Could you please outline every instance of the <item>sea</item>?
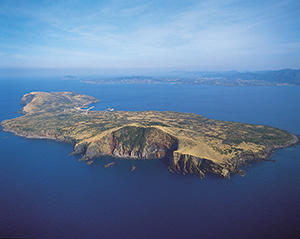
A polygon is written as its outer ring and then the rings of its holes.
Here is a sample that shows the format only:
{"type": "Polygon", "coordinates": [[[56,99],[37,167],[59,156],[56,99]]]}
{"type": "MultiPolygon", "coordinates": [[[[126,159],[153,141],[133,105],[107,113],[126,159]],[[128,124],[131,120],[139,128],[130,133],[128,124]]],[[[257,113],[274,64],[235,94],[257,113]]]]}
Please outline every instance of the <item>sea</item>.
{"type": "MultiPolygon", "coordinates": [[[[73,146],[56,142],[52,140],[23,138],[4,131],[0,131],[0,238],[170,238],[231,238],[263,238],[300,238],[300,145],[275,151],[271,158],[274,162],[253,163],[245,168],[246,176],[233,175],[229,181],[208,172],[203,180],[194,175],[172,174],[160,160],[139,161],[118,159],[107,157],[96,159],[91,166],[78,160],[80,156],[67,156],[73,151],[73,146]],[[104,169],[103,165],[115,161],[115,166],[104,169]],[[134,164],[137,170],[130,170],[134,164]]],[[[213,119],[267,125],[279,128],[300,136],[300,86],[281,86],[237,87],[165,84],[115,84],[103,85],[89,84],[78,81],[65,81],[56,76],[52,77],[1,77],[0,82],[0,121],[16,117],[21,107],[19,103],[23,94],[33,91],[74,91],[96,97],[101,101],[94,105],[96,110],[104,110],[111,107],[119,111],[140,111],[149,110],[186,112],[195,113],[213,119]]]]}

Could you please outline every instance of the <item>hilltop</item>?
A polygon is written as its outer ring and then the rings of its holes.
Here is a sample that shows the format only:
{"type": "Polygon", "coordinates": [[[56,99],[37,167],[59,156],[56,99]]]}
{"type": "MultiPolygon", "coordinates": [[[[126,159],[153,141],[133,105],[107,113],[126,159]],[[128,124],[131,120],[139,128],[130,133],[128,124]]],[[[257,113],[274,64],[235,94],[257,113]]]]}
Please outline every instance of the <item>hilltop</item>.
{"type": "Polygon", "coordinates": [[[81,159],[89,162],[93,159],[105,156],[109,156],[139,160],[152,159],[160,159],[168,165],[169,172],[194,173],[202,177],[208,172],[215,173],[225,178],[229,178],[232,173],[244,174],[240,167],[248,162],[266,160],[274,149],[290,146],[298,141],[297,137],[285,131],[273,127],[267,126],[221,121],[206,118],[197,114],[173,112],[147,111],[134,112],[118,111],[109,112],[105,111],[92,111],[81,108],[100,101],[94,97],[73,92],[34,92],[23,95],[20,103],[25,106],[20,110],[24,115],[16,118],[1,122],[5,129],[21,136],[33,138],[48,138],[63,142],[74,144],[74,151],[70,154],[82,154],[81,159]]]}

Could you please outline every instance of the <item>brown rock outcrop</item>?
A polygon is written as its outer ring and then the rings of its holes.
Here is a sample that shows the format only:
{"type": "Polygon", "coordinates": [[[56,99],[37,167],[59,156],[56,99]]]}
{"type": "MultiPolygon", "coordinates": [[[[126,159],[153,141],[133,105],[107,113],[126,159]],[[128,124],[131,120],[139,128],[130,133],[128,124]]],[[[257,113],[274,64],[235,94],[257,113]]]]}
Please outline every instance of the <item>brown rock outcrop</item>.
{"type": "Polygon", "coordinates": [[[160,159],[166,156],[170,152],[176,148],[177,140],[170,135],[156,128],[148,127],[149,128],[131,126],[127,126],[115,131],[111,132],[108,136],[103,138],[103,139],[88,143],[81,143],[75,146],[73,151],[70,155],[79,154],[83,154],[82,160],[86,160],[95,158],[100,157],[104,155],[108,155],[121,158],[144,159],[160,159]]]}

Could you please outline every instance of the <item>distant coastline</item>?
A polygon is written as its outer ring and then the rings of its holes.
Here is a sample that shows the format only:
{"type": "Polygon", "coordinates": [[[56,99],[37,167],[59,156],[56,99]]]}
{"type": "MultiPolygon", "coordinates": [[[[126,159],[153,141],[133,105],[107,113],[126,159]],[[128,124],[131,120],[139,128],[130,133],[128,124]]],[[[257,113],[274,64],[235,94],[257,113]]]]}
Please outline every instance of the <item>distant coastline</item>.
{"type": "MultiPolygon", "coordinates": [[[[273,71],[251,72],[239,72],[235,71],[225,72],[175,72],[171,73],[167,76],[134,76],[114,77],[99,79],[85,80],[81,80],[81,81],[85,83],[94,84],[171,84],[194,85],[209,85],[232,86],[279,86],[300,85],[300,70],[284,69],[283,70],[273,71]]],[[[71,76],[73,77],[67,76],[62,79],[74,79],[79,80],[81,79],[71,76]]]]}

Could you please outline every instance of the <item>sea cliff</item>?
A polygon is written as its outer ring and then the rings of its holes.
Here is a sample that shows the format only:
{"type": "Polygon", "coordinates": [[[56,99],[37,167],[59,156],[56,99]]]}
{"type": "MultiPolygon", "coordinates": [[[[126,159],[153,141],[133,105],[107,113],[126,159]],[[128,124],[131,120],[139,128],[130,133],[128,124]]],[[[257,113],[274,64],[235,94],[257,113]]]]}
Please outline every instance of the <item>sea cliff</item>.
{"type": "Polygon", "coordinates": [[[24,106],[21,110],[24,115],[14,119],[6,120],[1,123],[5,130],[29,138],[52,139],[74,145],[74,150],[70,155],[81,154],[81,160],[90,160],[107,156],[138,160],[160,159],[166,164],[170,172],[175,172],[184,174],[189,173],[204,177],[206,172],[214,173],[229,179],[233,173],[244,174],[240,167],[250,162],[256,162],[267,160],[273,151],[279,148],[288,147],[298,142],[297,137],[285,131],[269,126],[246,124],[208,119],[199,115],[175,112],[159,112],[155,111],[127,112],[118,111],[114,112],[98,111],[90,111],[84,107],[90,104],[98,102],[96,98],[74,92],[55,92],[51,93],[39,92],[33,92],[23,96],[20,103],[24,106]]]}

